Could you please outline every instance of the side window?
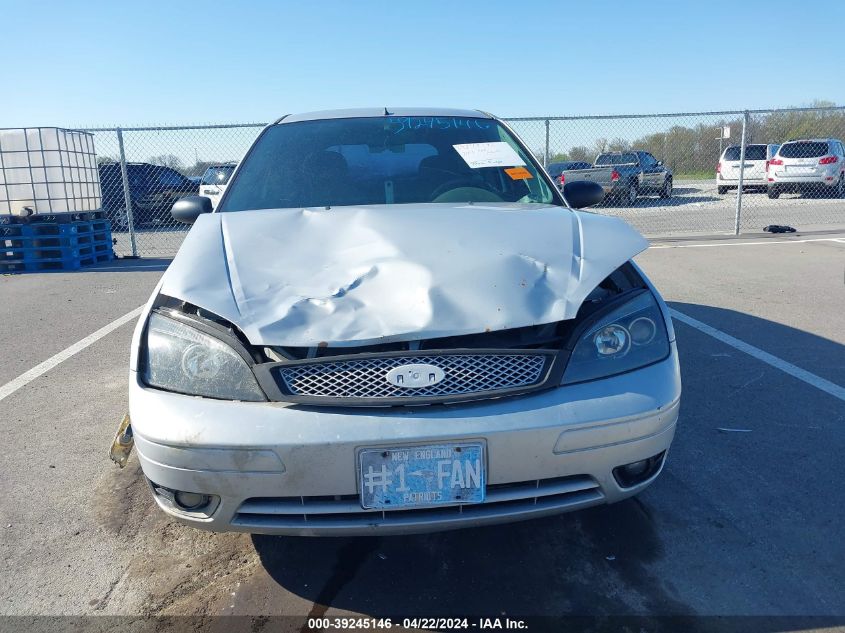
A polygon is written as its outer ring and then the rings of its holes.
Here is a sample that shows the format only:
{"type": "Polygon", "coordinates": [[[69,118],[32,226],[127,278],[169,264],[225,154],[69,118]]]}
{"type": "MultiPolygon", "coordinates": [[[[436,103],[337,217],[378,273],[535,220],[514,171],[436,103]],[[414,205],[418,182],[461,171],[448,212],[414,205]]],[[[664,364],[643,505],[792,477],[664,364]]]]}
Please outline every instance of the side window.
{"type": "Polygon", "coordinates": [[[648,168],[654,167],[656,163],[655,159],[647,152],[639,152],[640,161],[642,166],[648,168]]]}
{"type": "Polygon", "coordinates": [[[181,185],[182,181],[180,177],[176,172],[169,170],[163,170],[159,175],[158,180],[158,184],[163,187],[177,187],[181,185]]]}

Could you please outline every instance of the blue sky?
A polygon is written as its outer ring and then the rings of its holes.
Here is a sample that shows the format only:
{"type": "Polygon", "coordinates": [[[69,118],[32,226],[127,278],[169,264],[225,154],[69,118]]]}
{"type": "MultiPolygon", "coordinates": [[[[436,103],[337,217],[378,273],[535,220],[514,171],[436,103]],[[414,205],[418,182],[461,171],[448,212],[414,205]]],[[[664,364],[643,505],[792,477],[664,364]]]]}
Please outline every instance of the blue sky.
{"type": "Polygon", "coordinates": [[[685,0],[537,2],[496,1],[356,2],[192,2],[145,0],[130,2],[49,2],[0,0],[5,55],[0,106],[0,127],[50,125],[166,124],[269,120],[287,112],[370,105],[437,105],[480,108],[504,116],[669,112],[776,107],[807,104],[819,98],[845,105],[845,67],[842,62],[845,2],[838,0],[817,4],[792,0],[691,1],[685,0]],[[799,38],[798,49],[782,43],[799,38]]]}

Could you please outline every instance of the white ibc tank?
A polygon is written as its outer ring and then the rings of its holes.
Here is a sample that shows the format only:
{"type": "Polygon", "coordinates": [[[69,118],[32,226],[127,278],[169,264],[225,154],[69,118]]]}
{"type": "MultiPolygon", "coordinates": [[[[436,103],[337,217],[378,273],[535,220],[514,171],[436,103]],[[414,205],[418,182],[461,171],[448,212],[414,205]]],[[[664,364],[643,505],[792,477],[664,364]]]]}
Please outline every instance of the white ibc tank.
{"type": "Polygon", "coordinates": [[[91,211],[99,209],[101,205],[101,193],[92,134],[58,128],[11,128],[0,130],[0,214],[28,215],[32,213],[44,214],[91,211]]]}

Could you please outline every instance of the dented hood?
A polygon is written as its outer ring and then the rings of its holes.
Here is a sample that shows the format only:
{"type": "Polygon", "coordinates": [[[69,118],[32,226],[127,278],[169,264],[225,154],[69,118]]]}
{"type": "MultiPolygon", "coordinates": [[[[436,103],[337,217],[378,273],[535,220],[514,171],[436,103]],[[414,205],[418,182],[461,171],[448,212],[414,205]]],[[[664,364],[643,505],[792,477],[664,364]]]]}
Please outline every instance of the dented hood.
{"type": "Polygon", "coordinates": [[[253,344],[294,346],[353,345],[458,335],[547,323],[574,317],[586,296],[611,272],[648,246],[645,239],[621,219],[549,206],[523,205],[485,205],[411,204],[353,207],[267,210],[200,215],[166,273],[160,292],[209,310],[237,325],[253,344]]]}

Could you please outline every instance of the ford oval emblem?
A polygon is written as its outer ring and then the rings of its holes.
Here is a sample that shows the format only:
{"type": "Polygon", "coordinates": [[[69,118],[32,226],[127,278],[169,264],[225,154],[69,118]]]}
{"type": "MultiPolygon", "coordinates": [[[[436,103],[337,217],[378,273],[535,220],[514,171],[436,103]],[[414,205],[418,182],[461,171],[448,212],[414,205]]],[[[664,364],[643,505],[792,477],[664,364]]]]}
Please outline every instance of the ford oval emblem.
{"type": "Polygon", "coordinates": [[[442,381],[445,377],[445,372],[440,368],[430,364],[406,364],[391,369],[386,375],[386,380],[392,385],[396,387],[411,389],[423,388],[434,385],[442,381]]]}

